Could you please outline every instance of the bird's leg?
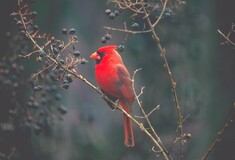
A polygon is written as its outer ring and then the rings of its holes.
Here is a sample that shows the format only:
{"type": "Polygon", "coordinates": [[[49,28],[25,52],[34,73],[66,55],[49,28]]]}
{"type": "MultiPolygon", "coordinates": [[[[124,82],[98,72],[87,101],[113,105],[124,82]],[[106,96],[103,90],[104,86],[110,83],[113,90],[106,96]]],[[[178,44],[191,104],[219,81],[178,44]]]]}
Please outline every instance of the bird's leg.
{"type": "Polygon", "coordinates": [[[103,95],[103,98],[106,102],[113,111],[116,110],[119,103],[119,100],[118,99],[117,100],[115,99],[110,98],[108,95],[105,94],[103,95]],[[113,101],[113,103],[109,101],[109,100],[112,100],[113,101]],[[109,98],[109,100],[106,99],[109,98]],[[106,98],[105,97],[106,97],[106,98]],[[114,103],[114,104],[113,104],[114,103]]]}
{"type": "Polygon", "coordinates": [[[119,104],[119,100],[118,98],[115,102],[115,105],[112,106],[115,107],[111,110],[115,110],[118,109],[119,104]]]}
{"type": "Polygon", "coordinates": [[[101,89],[102,94],[103,92],[102,97],[110,107],[112,110],[116,110],[117,108],[118,102],[119,102],[118,98],[112,96],[108,94],[101,89]],[[107,100],[108,99],[110,100],[107,100]],[[110,102],[111,101],[113,102],[110,102]],[[116,104],[113,104],[114,103],[116,104]]]}

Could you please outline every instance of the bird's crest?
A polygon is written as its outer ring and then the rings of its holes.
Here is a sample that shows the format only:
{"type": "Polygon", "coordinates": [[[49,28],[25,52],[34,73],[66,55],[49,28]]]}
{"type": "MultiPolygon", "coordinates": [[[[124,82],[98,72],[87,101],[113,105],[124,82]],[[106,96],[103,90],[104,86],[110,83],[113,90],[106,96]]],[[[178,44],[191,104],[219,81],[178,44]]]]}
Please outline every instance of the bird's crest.
{"type": "Polygon", "coordinates": [[[115,45],[108,45],[110,46],[105,46],[98,49],[97,52],[102,53],[107,53],[108,51],[112,51],[116,49],[118,47],[115,45]]]}

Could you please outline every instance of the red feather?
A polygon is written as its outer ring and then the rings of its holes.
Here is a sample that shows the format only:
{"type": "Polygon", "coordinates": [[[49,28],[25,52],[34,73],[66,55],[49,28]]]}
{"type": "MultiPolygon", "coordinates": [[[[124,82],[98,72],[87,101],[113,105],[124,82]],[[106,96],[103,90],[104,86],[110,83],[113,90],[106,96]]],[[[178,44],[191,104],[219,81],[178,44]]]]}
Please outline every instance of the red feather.
{"type": "MultiPolygon", "coordinates": [[[[97,82],[101,89],[109,96],[114,97],[119,100],[120,105],[126,112],[130,114],[131,112],[129,107],[134,101],[134,96],[132,86],[132,81],[129,73],[123,62],[121,57],[115,49],[118,48],[114,45],[110,45],[112,46],[105,46],[98,49],[97,52],[94,53],[89,57],[96,60],[95,73],[97,82]]],[[[131,119],[123,113],[124,125],[124,142],[127,147],[133,147],[134,145],[134,138],[131,119]]]]}

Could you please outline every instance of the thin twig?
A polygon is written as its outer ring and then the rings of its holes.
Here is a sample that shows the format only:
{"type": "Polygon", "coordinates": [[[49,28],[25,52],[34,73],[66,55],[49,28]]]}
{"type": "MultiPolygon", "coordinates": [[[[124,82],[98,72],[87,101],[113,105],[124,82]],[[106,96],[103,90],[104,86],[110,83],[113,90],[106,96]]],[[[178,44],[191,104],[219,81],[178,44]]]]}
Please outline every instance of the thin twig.
{"type": "Polygon", "coordinates": [[[115,28],[104,26],[104,28],[109,30],[123,32],[133,34],[139,34],[148,33],[152,31],[150,30],[145,30],[137,31],[129,30],[125,28],[126,29],[115,28]]]}
{"type": "Polygon", "coordinates": [[[165,0],[162,11],[159,16],[158,18],[157,16],[157,19],[155,23],[153,25],[154,28],[160,21],[166,9],[167,1],[168,0],[165,0]]]}
{"type": "Polygon", "coordinates": [[[225,130],[231,125],[229,124],[233,122],[233,120],[235,113],[235,101],[234,103],[233,110],[230,114],[226,122],[222,128],[223,129],[220,129],[217,133],[217,135],[215,139],[212,143],[207,151],[201,159],[202,160],[206,160],[209,156],[210,154],[218,143],[220,142],[221,138],[224,134],[225,130]]]}
{"type": "MultiPolygon", "coordinates": [[[[162,48],[159,37],[157,36],[154,25],[152,23],[149,17],[147,17],[147,21],[151,30],[153,39],[157,46],[160,51],[160,54],[163,59],[164,63],[165,68],[166,67],[171,83],[173,97],[175,104],[177,114],[178,118],[178,128],[180,132],[180,138],[181,136],[180,143],[180,159],[183,159],[183,135],[184,135],[183,131],[183,127],[182,122],[183,124],[182,115],[180,108],[178,97],[176,90],[176,83],[174,79],[170,68],[166,57],[166,52],[164,48],[162,48]]],[[[143,9],[145,13],[145,15],[149,15],[148,14],[144,6],[142,4],[143,9]]],[[[164,2],[167,3],[167,0],[164,2]]],[[[161,11],[164,12],[164,10],[161,11]]],[[[160,16],[159,18],[161,18],[160,16]]]]}
{"type": "Polygon", "coordinates": [[[148,117],[155,111],[159,109],[160,105],[158,105],[152,109],[147,115],[148,117]]]}
{"type": "Polygon", "coordinates": [[[50,65],[46,67],[34,74],[32,74],[31,79],[34,79],[32,78],[39,77],[37,76],[44,72],[48,70],[56,64],[53,63],[51,64],[50,65]]]}
{"type": "Polygon", "coordinates": [[[20,58],[28,58],[33,54],[38,52],[40,50],[35,50],[25,55],[19,55],[20,58]]]}
{"type": "Polygon", "coordinates": [[[231,41],[229,37],[229,36],[224,35],[224,33],[222,33],[219,29],[217,30],[221,36],[225,38],[227,42],[228,42],[234,46],[235,46],[235,42],[231,41]]]}
{"type": "MultiPolygon", "coordinates": [[[[142,104],[139,99],[139,96],[143,93],[143,89],[141,89],[141,91],[139,95],[138,96],[135,90],[135,85],[134,81],[135,83],[134,79],[137,72],[141,70],[141,68],[139,69],[135,70],[133,75],[132,78],[132,86],[136,100],[140,109],[144,116],[151,130],[156,138],[158,143],[159,143],[166,154],[169,155],[169,154],[167,150],[163,144],[160,138],[153,127],[149,119],[149,117],[144,110],[142,106],[142,104]]],[[[169,158],[170,159],[172,159],[170,155],[169,158]]]]}

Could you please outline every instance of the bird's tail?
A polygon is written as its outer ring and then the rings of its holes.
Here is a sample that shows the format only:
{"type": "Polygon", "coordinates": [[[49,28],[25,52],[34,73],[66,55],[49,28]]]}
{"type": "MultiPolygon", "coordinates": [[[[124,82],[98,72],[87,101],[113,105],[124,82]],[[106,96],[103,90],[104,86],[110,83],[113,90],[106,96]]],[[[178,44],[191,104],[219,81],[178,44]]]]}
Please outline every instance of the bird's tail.
{"type": "MultiPolygon", "coordinates": [[[[134,141],[134,137],[132,125],[132,120],[124,113],[123,112],[124,128],[124,144],[128,147],[133,147],[135,145],[134,141]]],[[[128,113],[130,114],[130,110],[126,103],[124,101],[120,101],[120,104],[123,109],[128,113]]]]}

